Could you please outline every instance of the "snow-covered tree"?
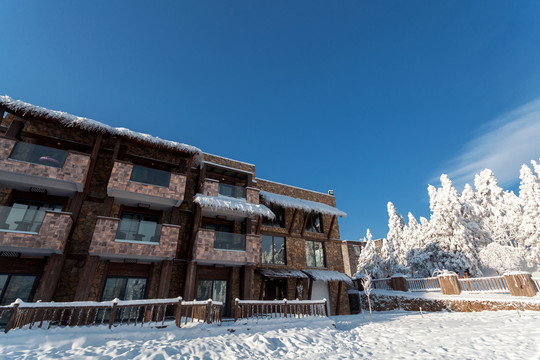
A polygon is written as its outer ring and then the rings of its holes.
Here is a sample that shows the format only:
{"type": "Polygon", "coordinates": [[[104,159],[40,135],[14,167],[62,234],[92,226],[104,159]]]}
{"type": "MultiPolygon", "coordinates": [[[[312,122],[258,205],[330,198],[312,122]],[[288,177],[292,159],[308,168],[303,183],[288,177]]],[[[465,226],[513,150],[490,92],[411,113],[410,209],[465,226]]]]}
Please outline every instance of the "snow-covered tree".
{"type": "Polygon", "coordinates": [[[481,250],[479,252],[479,256],[480,262],[483,267],[493,269],[500,275],[507,271],[515,270],[519,270],[524,258],[522,248],[516,248],[512,246],[502,245],[496,242],[492,242],[481,250]]]}
{"type": "Polygon", "coordinates": [[[357,272],[356,276],[363,276],[363,274],[367,272],[371,274],[376,278],[381,278],[385,276],[384,272],[381,266],[382,262],[379,249],[373,240],[372,235],[368,228],[367,233],[366,246],[362,250],[358,259],[358,263],[357,272]]]}
{"type": "Polygon", "coordinates": [[[523,165],[520,172],[520,180],[521,178],[519,197],[519,201],[522,208],[522,221],[519,230],[519,238],[518,242],[525,245],[528,249],[527,259],[530,266],[535,263],[540,263],[540,184],[539,173],[540,169],[538,164],[534,161],[532,161],[533,166],[537,172],[536,176],[527,165],[523,165]]]}
{"type": "Polygon", "coordinates": [[[443,269],[459,272],[467,269],[475,276],[480,276],[481,272],[478,266],[477,254],[475,245],[478,240],[473,233],[466,225],[466,220],[464,216],[464,208],[459,195],[447,175],[443,174],[440,179],[442,187],[437,189],[430,185],[428,189],[430,196],[430,206],[432,213],[428,228],[426,234],[426,244],[437,243],[440,248],[440,261],[443,269]]]}
{"type": "Polygon", "coordinates": [[[405,226],[405,222],[402,215],[397,213],[396,209],[392,202],[388,202],[387,207],[389,218],[388,226],[389,230],[386,238],[388,242],[389,257],[394,258],[399,264],[404,265],[406,264],[406,254],[408,246],[407,246],[403,237],[403,231],[405,226]]]}

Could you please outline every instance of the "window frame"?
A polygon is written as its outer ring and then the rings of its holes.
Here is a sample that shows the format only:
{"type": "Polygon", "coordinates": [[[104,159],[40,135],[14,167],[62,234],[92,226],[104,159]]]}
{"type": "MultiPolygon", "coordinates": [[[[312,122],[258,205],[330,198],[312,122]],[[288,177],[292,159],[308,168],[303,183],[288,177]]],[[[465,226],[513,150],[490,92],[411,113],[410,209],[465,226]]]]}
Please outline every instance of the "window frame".
{"type": "Polygon", "coordinates": [[[287,264],[287,251],[286,238],[285,236],[273,235],[267,235],[263,234],[261,240],[261,263],[267,265],[286,266],[287,264]],[[283,258],[283,263],[276,263],[276,257],[275,238],[279,238],[283,239],[283,247],[284,251],[283,258]],[[272,262],[265,262],[264,259],[264,250],[263,242],[265,239],[265,237],[271,239],[272,258],[272,262]]]}
{"type": "Polygon", "coordinates": [[[308,267],[319,268],[326,268],[326,254],[325,245],[324,247],[325,242],[321,241],[307,240],[305,240],[306,256],[306,264],[308,267]],[[314,248],[315,243],[321,244],[320,245],[321,250],[322,248],[322,256],[323,262],[322,266],[318,264],[317,259],[317,255],[315,247],[314,248]],[[309,256],[308,258],[308,253],[309,249],[308,244],[311,244],[310,248],[311,248],[313,252],[312,257],[314,260],[314,264],[309,264],[308,262],[309,256]]]}
{"type": "Polygon", "coordinates": [[[273,203],[266,204],[266,205],[276,216],[277,219],[279,215],[276,213],[280,213],[282,216],[281,221],[275,219],[271,220],[265,217],[264,216],[262,222],[264,226],[265,226],[282,229],[286,228],[286,214],[285,209],[283,206],[273,203]]]}
{"type": "Polygon", "coordinates": [[[312,233],[320,234],[324,234],[324,228],[323,217],[321,213],[315,212],[311,212],[307,214],[306,215],[307,219],[306,222],[305,231],[312,233]],[[315,225],[315,220],[318,218],[320,225],[320,230],[317,229],[315,225]]]}

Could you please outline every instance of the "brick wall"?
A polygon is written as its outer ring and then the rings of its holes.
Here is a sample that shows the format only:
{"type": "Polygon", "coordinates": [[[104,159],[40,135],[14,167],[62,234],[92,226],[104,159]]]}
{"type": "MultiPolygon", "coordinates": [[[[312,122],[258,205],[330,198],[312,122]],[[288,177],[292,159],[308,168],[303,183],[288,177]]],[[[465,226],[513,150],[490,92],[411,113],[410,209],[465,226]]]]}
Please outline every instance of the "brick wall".
{"type": "Polygon", "coordinates": [[[116,234],[120,219],[112,218],[98,217],[89,251],[90,254],[95,255],[120,257],[124,256],[128,258],[139,256],[140,257],[154,257],[157,259],[173,259],[175,255],[180,231],[180,227],[171,225],[162,225],[160,240],[159,244],[154,245],[150,244],[131,242],[115,241],[116,234]]]}
{"type": "Polygon", "coordinates": [[[14,251],[25,252],[25,250],[39,249],[43,253],[54,253],[59,254],[63,253],[73,221],[71,215],[67,213],[51,212],[46,212],[44,219],[38,234],[29,234],[13,232],[0,232],[0,249],[4,249],[7,251],[14,251]]]}
{"type": "Polygon", "coordinates": [[[246,200],[248,203],[259,204],[259,189],[251,188],[247,188],[246,191],[246,200]]]}
{"type": "Polygon", "coordinates": [[[131,176],[133,165],[129,163],[117,161],[114,164],[108,185],[108,189],[114,189],[129,192],[144,194],[159,197],[174,199],[181,202],[184,198],[186,183],[186,176],[175,173],[171,173],[170,182],[168,188],[135,182],[129,180],[131,176]]]}
{"type": "Polygon", "coordinates": [[[9,157],[17,141],[5,138],[0,138],[0,170],[18,173],[33,176],[37,176],[69,182],[77,184],[80,191],[84,186],[89,167],[90,157],[87,155],[69,151],[62,168],[58,168],[39,164],[35,164],[13,160],[10,160],[9,157]]]}
{"type": "Polygon", "coordinates": [[[212,179],[205,179],[202,184],[201,190],[201,194],[203,195],[210,196],[218,196],[219,186],[219,181],[212,179]]]}
{"type": "Polygon", "coordinates": [[[193,261],[208,261],[216,263],[254,264],[260,261],[260,247],[261,237],[257,235],[246,235],[246,251],[235,251],[214,249],[214,241],[215,233],[213,230],[205,229],[199,229],[197,233],[193,250],[193,261]]]}

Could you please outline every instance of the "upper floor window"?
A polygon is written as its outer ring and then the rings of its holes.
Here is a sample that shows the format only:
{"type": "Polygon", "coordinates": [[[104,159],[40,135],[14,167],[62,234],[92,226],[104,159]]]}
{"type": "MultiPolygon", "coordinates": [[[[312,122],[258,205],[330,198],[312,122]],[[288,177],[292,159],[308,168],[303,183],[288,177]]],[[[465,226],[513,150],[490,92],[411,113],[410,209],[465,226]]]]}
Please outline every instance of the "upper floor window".
{"type": "Polygon", "coordinates": [[[275,219],[272,220],[265,217],[263,219],[263,223],[264,225],[269,226],[283,228],[285,227],[285,212],[283,207],[279,205],[271,203],[267,205],[270,209],[275,215],[275,219]]]}
{"type": "Polygon", "coordinates": [[[141,241],[146,242],[159,243],[160,235],[161,232],[158,223],[159,219],[157,216],[132,213],[123,213],[118,228],[116,236],[116,240],[141,241]]]}
{"type": "Polygon", "coordinates": [[[169,187],[170,179],[171,175],[170,172],[162,170],[134,165],[132,171],[130,180],[133,181],[146,184],[164,187],[169,187]]]}
{"type": "Polygon", "coordinates": [[[307,215],[306,231],[312,232],[323,233],[323,229],[322,216],[320,213],[312,212],[308,214],[307,215]]]}
{"type": "Polygon", "coordinates": [[[359,245],[353,245],[354,253],[357,259],[360,255],[361,251],[361,246],[359,245]]]}
{"type": "Polygon", "coordinates": [[[246,197],[246,189],[243,187],[227,184],[223,183],[219,183],[218,190],[218,194],[223,196],[227,196],[229,197],[245,199],[246,197]]]}
{"type": "Polygon", "coordinates": [[[310,241],[306,240],[306,261],[308,267],[326,267],[325,260],[325,254],[324,245],[322,242],[314,241],[310,241]]]}
{"type": "Polygon", "coordinates": [[[22,142],[18,142],[15,146],[9,158],[13,160],[22,161],[30,163],[37,164],[59,168],[61,168],[63,165],[67,156],[68,152],[64,150],[33,144],[22,142]]]}
{"type": "Polygon", "coordinates": [[[267,264],[282,265],[286,265],[285,239],[284,237],[272,236],[262,235],[262,263],[267,264]]]}

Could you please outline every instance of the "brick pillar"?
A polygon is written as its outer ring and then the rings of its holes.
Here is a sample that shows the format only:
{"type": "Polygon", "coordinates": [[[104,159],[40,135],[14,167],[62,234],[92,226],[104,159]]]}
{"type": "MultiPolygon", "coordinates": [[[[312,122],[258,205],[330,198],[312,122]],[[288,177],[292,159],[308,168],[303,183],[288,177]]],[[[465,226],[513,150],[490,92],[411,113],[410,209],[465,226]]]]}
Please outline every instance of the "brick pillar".
{"type": "Polygon", "coordinates": [[[161,271],[158,290],[157,297],[157,298],[161,299],[166,298],[168,297],[170,281],[172,269],[172,261],[168,260],[166,260],[162,262],[161,271]]]}
{"type": "Polygon", "coordinates": [[[45,302],[51,301],[53,298],[53,294],[56,288],[64,261],[64,256],[59,254],[52,254],[48,259],[45,267],[44,272],[40,280],[38,287],[34,296],[34,301],[41,300],[45,302]]]}
{"type": "Polygon", "coordinates": [[[391,283],[393,290],[398,291],[403,291],[405,292],[409,290],[408,285],[407,278],[402,276],[398,276],[400,277],[392,277],[391,279],[391,283]]]}
{"type": "Polygon", "coordinates": [[[243,267],[243,287],[242,300],[248,300],[252,299],[252,287],[254,275],[254,266],[252,265],[247,265],[243,267]]]}
{"type": "Polygon", "coordinates": [[[440,275],[436,278],[438,278],[441,288],[442,293],[446,295],[458,295],[461,293],[461,289],[459,283],[457,275],[440,275]]]}
{"type": "Polygon", "coordinates": [[[92,282],[94,278],[97,267],[99,263],[99,256],[91,256],[89,255],[86,260],[85,264],[80,275],[74,299],[74,301],[84,301],[88,300],[92,282]]]}
{"type": "Polygon", "coordinates": [[[189,262],[186,275],[186,279],[184,287],[184,300],[188,300],[189,301],[194,299],[196,294],[196,275],[197,263],[195,262],[189,262]]]}
{"type": "Polygon", "coordinates": [[[517,274],[505,274],[503,275],[512,296],[523,296],[532,297],[536,295],[539,290],[536,285],[532,280],[530,273],[519,273],[517,274]]]}

